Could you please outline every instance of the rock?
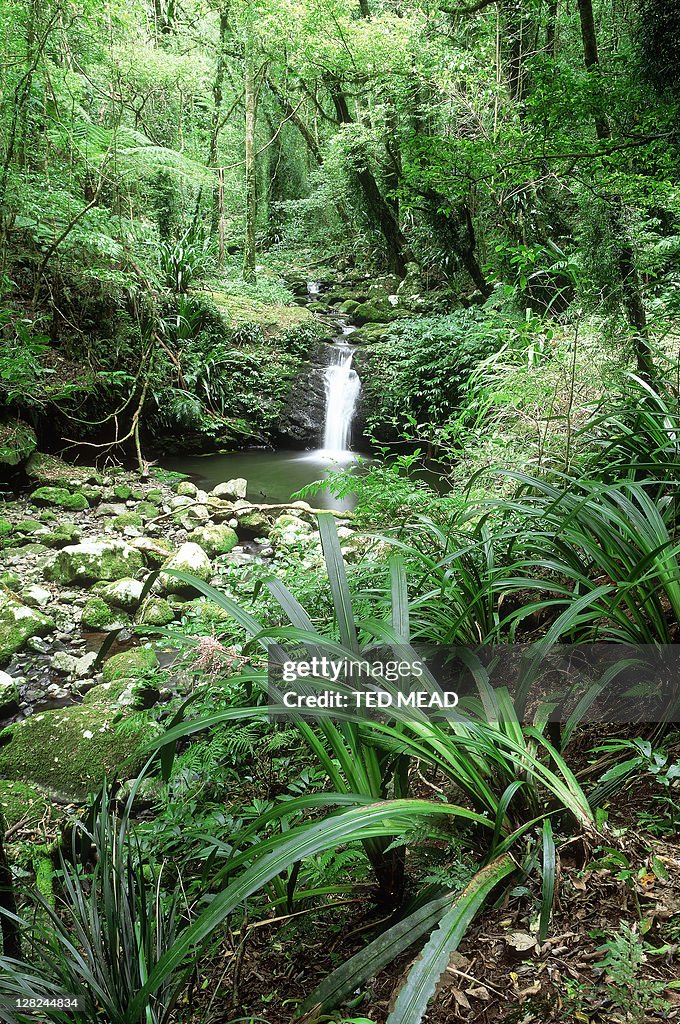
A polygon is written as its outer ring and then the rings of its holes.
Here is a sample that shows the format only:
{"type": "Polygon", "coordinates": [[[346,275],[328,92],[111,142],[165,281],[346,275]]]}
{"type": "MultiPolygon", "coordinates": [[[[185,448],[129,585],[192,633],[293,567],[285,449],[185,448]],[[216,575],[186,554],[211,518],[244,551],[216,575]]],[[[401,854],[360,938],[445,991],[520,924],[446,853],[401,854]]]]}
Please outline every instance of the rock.
{"type": "Polygon", "coordinates": [[[158,686],[149,680],[138,680],[124,677],[115,681],[101,683],[90,689],[84,697],[83,703],[87,705],[95,705],[113,708],[122,708],[147,709],[153,707],[159,700],[160,695],[158,686]]]}
{"type": "Polygon", "coordinates": [[[197,486],[193,483],[189,481],[180,481],[175,488],[175,494],[181,496],[186,496],[194,498],[196,497],[198,490],[197,486]]]}
{"type": "Polygon", "coordinates": [[[125,515],[127,511],[126,505],[123,503],[112,503],[108,502],[100,505],[98,509],[96,510],[95,515],[102,518],[109,518],[121,515],[125,515]]]}
{"type": "Polygon", "coordinates": [[[183,510],[188,508],[194,504],[193,498],[177,495],[169,498],[167,505],[170,510],[183,510]]]}
{"type": "Polygon", "coordinates": [[[175,620],[175,615],[171,606],[164,598],[152,598],[144,603],[141,613],[138,617],[137,622],[141,624],[157,626],[164,626],[175,620]]]}
{"type": "Polygon", "coordinates": [[[99,654],[95,651],[89,651],[76,660],[74,670],[74,674],[78,680],[83,680],[90,676],[94,665],[99,654]]]}
{"type": "Polygon", "coordinates": [[[78,487],[82,484],[102,484],[102,475],[93,467],[71,465],[57,457],[36,452],[30,458],[26,467],[27,474],[40,483],[50,485],[69,485],[78,487]]]}
{"type": "MultiPolygon", "coordinates": [[[[49,529],[40,521],[33,519],[27,519],[16,523],[14,527],[14,532],[27,535],[44,534],[49,533],[49,529]]],[[[44,542],[44,537],[40,539],[44,542]]]]}
{"type": "Polygon", "coordinates": [[[246,498],[247,490],[247,480],[244,478],[236,478],[220,483],[212,490],[211,494],[213,497],[227,499],[246,498]]]}
{"type": "Polygon", "coordinates": [[[125,627],[130,623],[129,615],[118,609],[112,609],[101,597],[93,596],[88,599],[83,608],[81,618],[81,624],[84,628],[94,631],[108,632],[125,627]]]}
{"type": "Polygon", "coordinates": [[[163,502],[163,492],[158,489],[152,489],[146,492],[145,497],[146,501],[151,503],[156,506],[160,506],[163,502]]]}
{"type": "Polygon", "coordinates": [[[15,420],[8,422],[0,423],[0,465],[15,466],[25,461],[37,447],[37,440],[35,432],[32,427],[20,420],[15,420]]]}
{"type": "Polygon", "coordinates": [[[53,531],[41,536],[41,543],[50,548],[60,548],[77,543],[80,539],[82,535],[82,531],[77,525],[70,523],[63,523],[56,527],[53,531]]]}
{"type": "Polygon", "coordinates": [[[262,534],[266,537],[269,533],[271,526],[270,522],[264,514],[257,510],[247,511],[249,510],[239,511],[237,515],[239,530],[249,535],[258,534],[262,534]]]}
{"type": "Polygon", "coordinates": [[[135,611],[139,605],[144,584],[132,578],[124,578],[115,582],[98,586],[95,589],[97,596],[101,597],[108,605],[121,608],[127,611],[135,611]]]}
{"type": "Polygon", "coordinates": [[[86,485],[79,485],[78,489],[88,500],[91,505],[97,505],[102,500],[103,492],[102,488],[94,485],[84,484],[86,485]]]}
{"type": "Polygon", "coordinates": [[[160,731],[153,721],[139,721],[138,717],[123,730],[118,727],[118,722],[125,713],[118,707],[82,703],[61,709],[42,712],[8,726],[3,732],[5,743],[0,749],[0,773],[10,780],[20,780],[47,787],[70,801],[81,801],[100,788],[105,777],[115,776],[125,762],[127,775],[134,775],[144,764],[146,756],[141,749],[160,731]]]}
{"type": "Polygon", "coordinates": [[[44,486],[35,490],[30,497],[30,501],[36,505],[52,505],[74,511],[82,511],[89,508],[89,503],[86,497],[81,492],[71,493],[63,487],[44,486]]]}
{"type": "Polygon", "coordinates": [[[270,532],[270,538],[279,545],[292,546],[303,540],[307,541],[314,532],[312,527],[307,522],[300,518],[291,514],[287,513],[277,518],[270,532]]]}
{"type": "Polygon", "coordinates": [[[132,498],[133,493],[131,488],[127,485],[123,484],[115,485],[112,492],[113,497],[120,501],[126,501],[132,498]]]}
{"type": "Polygon", "coordinates": [[[210,517],[210,512],[206,506],[196,504],[181,512],[180,518],[183,522],[188,522],[191,530],[197,523],[202,524],[209,522],[210,517]]]}
{"type": "Polygon", "coordinates": [[[40,637],[55,629],[55,623],[44,614],[21,603],[12,594],[0,592],[0,665],[6,663],[12,655],[19,650],[29,638],[40,637]]]}
{"type": "Polygon", "coordinates": [[[37,788],[18,781],[3,780],[0,783],[0,811],[7,828],[21,824],[23,832],[34,835],[40,827],[44,828],[54,812],[54,804],[47,794],[43,793],[37,788]]]}
{"type": "Polygon", "coordinates": [[[211,579],[213,572],[210,560],[204,551],[196,543],[186,542],[163,564],[160,580],[162,586],[170,593],[180,593],[191,592],[193,589],[191,585],[168,575],[167,570],[176,570],[190,574],[205,582],[211,579]]]}
{"type": "Polygon", "coordinates": [[[211,558],[231,552],[238,542],[238,537],[234,529],[226,525],[207,525],[195,529],[190,535],[189,540],[199,545],[207,555],[211,558]]]}
{"type": "Polygon", "coordinates": [[[138,515],[142,517],[143,520],[153,519],[158,513],[156,506],[152,503],[147,501],[142,501],[137,506],[136,510],[138,515]]]}
{"type": "Polygon", "coordinates": [[[20,701],[20,695],[18,686],[16,680],[5,672],[0,671],[0,719],[5,719],[15,714],[19,711],[20,701]]]}
{"type": "Polygon", "coordinates": [[[68,652],[58,651],[52,657],[50,663],[52,669],[57,672],[64,675],[70,675],[75,673],[78,659],[67,653],[68,652]]]}
{"type": "Polygon", "coordinates": [[[135,512],[126,512],[114,517],[111,524],[114,530],[122,533],[126,528],[130,526],[138,528],[142,526],[142,519],[140,515],[135,512]]]}
{"type": "Polygon", "coordinates": [[[150,647],[136,647],[112,656],[103,663],[103,682],[111,683],[119,679],[136,679],[154,672],[158,668],[159,664],[156,654],[150,647]]]}
{"type": "Polygon", "coordinates": [[[46,695],[50,700],[67,700],[70,696],[70,690],[67,688],[52,682],[47,688],[46,695]]]}
{"type": "Polygon", "coordinates": [[[35,584],[33,584],[23,589],[21,593],[21,597],[24,603],[30,607],[42,608],[49,604],[52,599],[51,592],[35,584]]]}
{"type": "Polygon", "coordinates": [[[45,574],[48,579],[63,584],[75,582],[87,584],[102,581],[113,581],[132,576],[143,568],[143,559],[140,552],[123,541],[117,540],[92,540],[76,545],[64,547],[57,555],[53,562],[45,567],[45,574]]]}
{"type": "Polygon", "coordinates": [[[159,538],[141,537],[131,541],[131,547],[142,553],[146,564],[153,568],[160,567],[173,553],[174,547],[170,542],[159,538]]]}
{"type": "Polygon", "coordinates": [[[10,571],[7,571],[0,574],[0,586],[11,590],[20,586],[21,580],[19,576],[14,572],[10,571]]]}

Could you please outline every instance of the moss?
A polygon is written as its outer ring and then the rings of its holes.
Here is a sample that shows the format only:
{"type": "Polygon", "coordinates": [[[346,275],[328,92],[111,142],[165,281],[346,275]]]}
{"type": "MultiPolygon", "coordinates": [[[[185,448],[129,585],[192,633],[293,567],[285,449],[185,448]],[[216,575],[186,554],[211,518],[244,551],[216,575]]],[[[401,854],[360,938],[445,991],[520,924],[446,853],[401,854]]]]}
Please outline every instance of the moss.
{"type": "Polygon", "coordinates": [[[14,531],[23,534],[33,534],[39,530],[44,529],[44,524],[38,520],[34,519],[28,519],[18,522],[14,527],[14,531]]]}
{"type": "Polygon", "coordinates": [[[33,859],[35,874],[35,887],[42,896],[49,906],[54,907],[55,903],[54,898],[54,865],[48,847],[34,847],[33,859]]]}
{"type": "Polygon", "coordinates": [[[226,525],[208,525],[195,530],[189,535],[189,540],[199,545],[210,558],[231,552],[238,543],[238,536],[232,528],[226,525]]]}
{"type": "Polygon", "coordinates": [[[58,507],[75,511],[82,511],[89,508],[89,503],[85,495],[80,492],[71,493],[63,487],[43,486],[35,490],[30,497],[30,501],[36,505],[55,505],[58,507]]]}
{"type": "Polygon", "coordinates": [[[36,636],[42,636],[56,628],[52,620],[43,614],[22,604],[15,598],[7,594],[0,594],[0,665],[8,661],[12,654],[19,650],[29,638],[36,636]]]}
{"type": "Polygon", "coordinates": [[[14,572],[8,571],[0,574],[0,587],[6,588],[12,590],[21,585],[21,578],[14,572]]]}
{"type": "Polygon", "coordinates": [[[41,543],[50,548],[61,548],[78,542],[82,535],[82,531],[76,524],[68,523],[64,523],[57,526],[54,530],[47,534],[41,536],[41,543]]]}
{"type": "Polygon", "coordinates": [[[123,678],[112,682],[104,682],[90,689],[82,700],[84,705],[104,707],[112,709],[130,708],[135,710],[148,709],[156,704],[159,698],[159,686],[149,679],[138,680],[129,678],[123,678]]]}
{"type": "Polygon", "coordinates": [[[156,506],[160,506],[163,502],[163,491],[156,489],[151,489],[145,494],[146,501],[151,503],[156,506]]]}
{"type": "Polygon", "coordinates": [[[29,476],[41,483],[54,485],[75,483],[84,484],[90,483],[101,484],[102,475],[93,467],[72,465],[57,457],[37,452],[32,454],[25,468],[29,476]]]}
{"type": "Polygon", "coordinates": [[[139,551],[120,540],[87,541],[78,545],[64,547],[57,555],[52,564],[45,567],[45,574],[48,579],[61,584],[77,583],[92,583],[102,581],[112,581],[133,576],[143,568],[143,558],[139,551]]]}
{"type": "Polygon", "coordinates": [[[250,324],[259,325],[267,335],[281,334],[294,327],[313,322],[313,314],[303,306],[293,305],[289,306],[269,303],[242,295],[228,294],[220,291],[210,292],[210,297],[229,326],[234,327],[250,324]]]}
{"type": "Polygon", "coordinates": [[[33,715],[8,727],[2,734],[6,744],[0,748],[0,772],[11,780],[26,780],[62,794],[68,799],[82,800],[90,793],[99,789],[103,780],[122,773],[127,778],[137,773],[146,759],[139,751],[158,731],[157,725],[149,720],[125,722],[127,712],[97,704],[93,705],[81,704],[33,715]]]}
{"type": "Polygon", "coordinates": [[[132,490],[128,485],[120,484],[113,487],[113,495],[116,499],[124,501],[130,500],[132,496],[132,490]]]}
{"type": "Polygon", "coordinates": [[[118,679],[138,678],[153,673],[159,666],[158,659],[155,652],[149,648],[143,647],[139,647],[114,655],[105,662],[103,668],[103,676],[104,682],[112,682],[118,679]]]}
{"type": "Polygon", "coordinates": [[[16,466],[28,458],[37,446],[37,440],[34,430],[27,424],[17,420],[7,423],[0,424],[0,464],[16,466]]]}
{"type": "Polygon", "coordinates": [[[149,501],[141,501],[137,507],[136,512],[142,519],[150,519],[155,517],[158,513],[157,507],[149,501]]]}
{"type": "Polygon", "coordinates": [[[39,789],[20,781],[0,779],[0,809],[8,828],[22,823],[27,830],[32,831],[44,819],[48,817],[51,803],[46,795],[39,789]]]}
{"type": "Polygon", "coordinates": [[[0,539],[4,537],[8,537],[13,531],[13,527],[12,523],[8,520],[4,518],[0,518],[0,539]]]}
{"type": "Polygon", "coordinates": [[[138,618],[138,622],[141,624],[157,626],[165,626],[174,620],[175,615],[171,606],[165,599],[159,598],[151,598],[144,606],[138,618]]]}
{"type": "Polygon", "coordinates": [[[123,612],[119,610],[112,610],[101,597],[91,596],[83,607],[81,621],[82,626],[93,631],[105,631],[129,625],[129,617],[123,612]]]}
{"type": "Polygon", "coordinates": [[[131,511],[114,517],[112,521],[112,526],[116,531],[123,532],[126,527],[130,526],[138,528],[142,526],[142,517],[136,512],[131,511]]]}

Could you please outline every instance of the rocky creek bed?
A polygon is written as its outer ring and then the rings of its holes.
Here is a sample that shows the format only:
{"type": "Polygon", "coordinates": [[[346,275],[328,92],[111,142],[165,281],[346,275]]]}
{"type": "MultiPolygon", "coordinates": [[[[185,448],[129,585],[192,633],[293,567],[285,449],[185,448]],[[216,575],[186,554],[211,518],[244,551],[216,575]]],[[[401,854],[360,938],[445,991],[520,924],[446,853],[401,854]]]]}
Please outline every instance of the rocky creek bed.
{"type": "MultiPolygon", "coordinates": [[[[25,466],[30,485],[24,494],[0,506],[0,803],[10,828],[32,816],[53,815],[55,806],[82,803],[107,775],[130,780],[143,764],[142,748],[160,729],[155,719],[137,712],[173,697],[182,687],[182,671],[159,673],[158,653],[137,628],[168,626],[205,598],[163,570],[178,569],[219,586],[223,566],[243,567],[274,558],[278,549],[295,546],[310,568],[321,565],[314,511],[305,502],[262,506],[247,501],[248,482],[241,478],[223,482],[206,493],[189,480],[170,479],[162,471],[146,482],[119,468],[104,473],[92,467],[70,465],[55,457],[34,453],[25,466]],[[161,570],[152,587],[143,589],[150,573],[161,570]],[[114,632],[114,644],[101,647],[114,632]]],[[[339,531],[348,558],[363,542],[342,515],[339,531]]]]}

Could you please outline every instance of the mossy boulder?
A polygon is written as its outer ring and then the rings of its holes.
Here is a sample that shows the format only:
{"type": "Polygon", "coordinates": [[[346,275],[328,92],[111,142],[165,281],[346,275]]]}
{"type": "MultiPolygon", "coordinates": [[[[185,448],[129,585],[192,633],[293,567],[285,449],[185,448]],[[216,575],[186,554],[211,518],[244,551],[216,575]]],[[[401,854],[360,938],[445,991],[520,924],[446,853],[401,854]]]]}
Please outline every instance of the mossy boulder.
{"type": "Polygon", "coordinates": [[[338,307],[339,311],[348,314],[352,314],[359,307],[360,303],[353,299],[345,299],[338,307]]]}
{"type": "Polygon", "coordinates": [[[3,744],[0,748],[0,773],[7,778],[45,787],[69,800],[82,801],[91,793],[98,790],[105,778],[111,778],[123,771],[126,778],[134,775],[140,770],[146,758],[141,749],[158,733],[159,726],[151,721],[140,721],[136,718],[134,724],[125,721],[126,712],[117,707],[85,703],[35,714],[9,726],[0,734],[3,744]]]}
{"type": "Polygon", "coordinates": [[[112,495],[116,500],[125,501],[132,499],[133,491],[127,484],[118,484],[113,487],[112,491],[112,495]]]}
{"type": "Polygon", "coordinates": [[[84,628],[94,631],[109,632],[129,625],[130,620],[127,614],[119,609],[112,609],[100,596],[91,596],[82,608],[81,624],[84,628]]]}
{"type": "Polygon", "coordinates": [[[216,498],[229,500],[236,499],[245,499],[247,492],[247,480],[244,478],[235,478],[222,482],[215,486],[211,492],[211,496],[216,498]]]}
{"type": "Polygon", "coordinates": [[[382,324],[390,322],[394,317],[394,310],[388,305],[369,301],[362,303],[355,308],[352,315],[362,324],[369,323],[378,323],[382,324]]]}
{"type": "Polygon", "coordinates": [[[158,489],[151,489],[145,493],[145,500],[156,506],[160,506],[163,502],[164,497],[162,491],[158,489]]]}
{"type": "Polygon", "coordinates": [[[0,592],[0,665],[5,664],[15,652],[21,649],[26,641],[32,637],[43,636],[55,629],[55,622],[41,612],[22,604],[13,594],[0,592]]]}
{"type": "Polygon", "coordinates": [[[113,529],[119,532],[123,532],[127,526],[131,526],[139,529],[142,525],[142,518],[137,512],[132,511],[116,516],[112,521],[112,525],[113,529]]]}
{"type": "Polygon", "coordinates": [[[209,558],[213,558],[217,556],[231,552],[238,543],[238,536],[232,528],[226,525],[206,525],[196,529],[190,534],[189,541],[199,545],[209,558]]]}
{"type": "Polygon", "coordinates": [[[141,517],[144,520],[151,519],[158,515],[158,510],[155,504],[148,501],[141,501],[137,506],[136,511],[137,515],[141,517]]]}
{"type": "Polygon", "coordinates": [[[10,571],[7,571],[0,573],[0,587],[13,590],[21,586],[21,580],[17,573],[10,571]]]}
{"type": "Polygon", "coordinates": [[[180,571],[196,577],[204,582],[208,582],[212,578],[213,572],[212,564],[206,553],[196,543],[186,542],[163,564],[160,580],[162,586],[170,593],[191,593],[194,589],[192,585],[169,575],[168,570],[180,571]]]}
{"type": "Polygon", "coordinates": [[[51,564],[45,567],[45,575],[52,581],[63,584],[76,583],[89,584],[101,581],[111,582],[115,580],[132,577],[142,569],[144,564],[141,552],[120,540],[107,540],[87,541],[77,545],[69,545],[62,549],[51,564]]]}
{"type": "MultiPolygon", "coordinates": [[[[49,532],[44,523],[38,520],[29,518],[16,523],[12,531],[19,534],[32,535],[38,532],[49,532]]],[[[44,541],[44,536],[40,538],[43,543],[44,541]]]]}
{"type": "Polygon", "coordinates": [[[176,495],[195,498],[198,492],[198,489],[196,485],[190,481],[184,480],[178,482],[174,489],[176,495]]]}
{"type": "Polygon", "coordinates": [[[82,535],[82,531],[76,524],[70,523],[64,523],[59,525],[52,531],[41,535],[40,539],[41,543],[48,547],[57,549],[72,545],[78,542],[82,535]]]}
{"type": "Polygon", "coordinates": [[[267,517],[261,512],[257,510],[236,510],[235,514],[238,518],[239,530],[243,533],[262,536],[267,536],[271,528],[271,524],[267,517]]]}
{"type": "Polygon", "coordinates": [[[92,467],[71,465],[60,458],[42,453],[34,452],[28,461],[26,468],[27,474],[38,482],[47,485],[78,486],[82,484],[102,484],[102,475],[92,467]]]}
{"type": "Polygon", "coordinates": [[[137,619],[138,624],[154,626],[164,626],[174,621],[175,614],[169,602],[162,598],[152,598],[145,602],[137,619]]]}
{"type": "Polygon", "coordinates": [[[104,682],[94,687],[86,693],[83,699],[83,704],[112,708],[130,708],[138,710],[151,708],[159,701],[159,688],[153,681],[146,679],[139,680],[128,678],[123,678],[110,682],[104,682]]]}
{"type": "Polygon", "coordinates": [[[4,818],[6,829],[21,824],[23,831],[32,832],[41,822],[45,822],[50,816],[52,808],[52,802],[46,794],[36,787],[28,785],[20,781],[14,781],[4,779],[0,781],[0,812],[4,818]]]}
{"type": "Polygon", "coordinates": [[[25,461],[37,447],[37,439],[33,428],[20,420],[0,423],[0,465],[15,466],[25,461]]]}
{"type": "Polygon", "coordinates": [[[89,503],[85,495],[80,492],[72,493],[63,487],[49,486],[43,486],[36,489],[30,496],[31,503],[35,505],[50,505],[74,511],[83,511],[89,507],[89,503]]]}
{"type": "Polygon", "coordinates": [[[155,651],[146,647],[136,647],[110,657],[103,665],[103,682],[113,682],[119,679],[135,679],[152,674],[158,668],[159,664],[155,651]]]}
{"type": "Polygon", "coordinates": [[[108,605],[130,611],[136,610],[139,605],[144,585],[139,581],[132,578],[124,578],[112,583],[100,584],[93,588],[96,594],[104,600],[108,605]]]}

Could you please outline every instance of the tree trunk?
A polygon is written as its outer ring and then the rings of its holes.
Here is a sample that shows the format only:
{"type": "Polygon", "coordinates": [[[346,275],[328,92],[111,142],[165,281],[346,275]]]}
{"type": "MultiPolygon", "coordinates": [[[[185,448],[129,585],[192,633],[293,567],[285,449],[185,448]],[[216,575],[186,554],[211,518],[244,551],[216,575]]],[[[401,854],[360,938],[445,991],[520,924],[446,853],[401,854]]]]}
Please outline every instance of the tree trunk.
{"type": "MultiPolygon", "coordinates": [[[[631,239],[625,223],[625,210],[620,196],[612,196],[609,218],[610,229],[618,247],[618,266],[624,307],[629,324],[633,331],[634,345],[638,373],[646,381],[653,377],[654,368],[649,339],[649,331],[631,239]]],[[[593,73],[600,75],[601,71],[593,11],[592,0],[578,0],[578,4],[585,66],[593,73]]],[[[597,114],[593,119],[598,140],[607,141],[611,139],[611,130],[605,115],[597,114]]]]}
{"type": "Polygon", "coordinates": [[[244,280],[251,283],[255,283],[256,249],[257,197],[255,139],[255,131],[257,107],[257,90],[250,41],[246,48],[244,81],[245,91],[245,228],[243,274],[244,280]]]}
{"type": "MultiPolygon", "coordinates": [[[[213,92],[214,104],[209,146],[208,162],[210,167],[215,168],[217,163],[221,111],[223,102],[223,90],[226,62],[226,56],[225,52],[226,40],[229,30],[229,7],[225,6],[220,13],[219,40],[219,49],[212,92],[213,92]]],[[[213,202],[211,222],[211,228],[213,235],[218,231],[220,222],[220,192],[221,180],[219,176],[224,171],[220,170],[217,181],[213,190],[213,202]]]]}

